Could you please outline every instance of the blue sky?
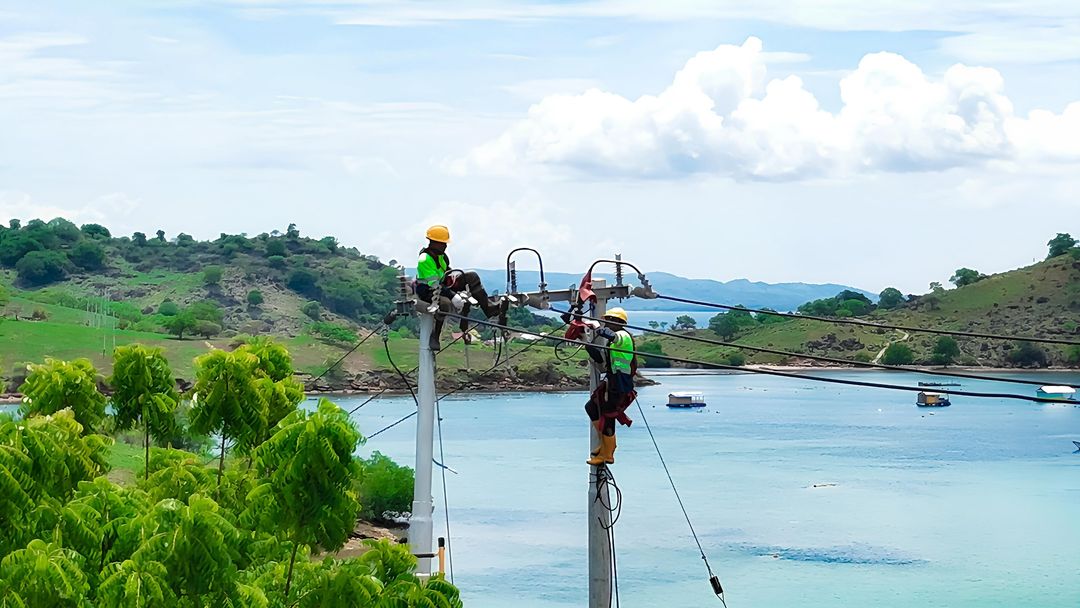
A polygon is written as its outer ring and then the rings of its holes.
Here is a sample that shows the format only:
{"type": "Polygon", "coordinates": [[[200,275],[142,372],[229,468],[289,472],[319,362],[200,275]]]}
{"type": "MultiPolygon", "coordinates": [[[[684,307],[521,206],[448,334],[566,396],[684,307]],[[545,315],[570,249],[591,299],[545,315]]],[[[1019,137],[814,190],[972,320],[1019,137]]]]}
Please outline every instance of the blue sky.
{"type": "Polygon", "coordinates": [[[509,249],[525,244],[543,250],[549,267],[572,272],[616,251],[646,268],[717,279],[842,282],[876,290],[890,284],[915,293],[963,265],[992,273],[1032,262],[1057,231],[1080,233],[1080,12],[1072,2],[809,2],[505,2],[194,0],[163,2],[15,2],[0,7],[0,215],[101,221],[120,233],[157,230],[212,238],[221,232],[258,234],[296,222],[305,234],[331,235],[385,259],[411,259],[428,222],[451,224],[457,264],[498,268],[509,249]]]}

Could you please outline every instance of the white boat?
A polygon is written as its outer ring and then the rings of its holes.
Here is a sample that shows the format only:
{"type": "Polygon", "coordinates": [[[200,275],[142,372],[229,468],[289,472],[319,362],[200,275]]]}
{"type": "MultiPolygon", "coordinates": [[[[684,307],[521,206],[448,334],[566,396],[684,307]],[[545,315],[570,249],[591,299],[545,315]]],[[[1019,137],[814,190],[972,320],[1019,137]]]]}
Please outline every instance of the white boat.
{"type": "Polygon", "coordinates": [[[943,407],[951,405],[948,393],[946,393],[923,391],[918,393],[917,400],[917,406],[922,407],[943,407]]]}
{"type": "Polygon", "coordinates": [[[675,392],[668,395],[668,407],[677,408],[693,408],[706,406],[703,393],[695,392],[675,392]]]}
{"type": "Polygon", "coordinates": [[[1040,387],[1037,391],[1037,397],[1056,400],[1067,401],[1076,401],[1076,391],[1073,387],[1067,386],[1048,385],[1040,387]]]}

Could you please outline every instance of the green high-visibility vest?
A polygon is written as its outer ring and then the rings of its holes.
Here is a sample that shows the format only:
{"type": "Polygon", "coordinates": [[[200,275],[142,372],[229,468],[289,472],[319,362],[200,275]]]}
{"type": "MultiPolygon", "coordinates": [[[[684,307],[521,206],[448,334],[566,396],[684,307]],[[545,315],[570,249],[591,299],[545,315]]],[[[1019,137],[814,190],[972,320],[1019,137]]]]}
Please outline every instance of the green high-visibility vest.
{"type": "Polygon", "coordinates": [[[437,290],[448,270],[449,266],[448,257],[444,255],[440,255],[436,257],[424,250],[420,255],[417,267],[417,281],[427,285],[433,290],[437,290]]]}
{"type": "Polygon", "coordinates": [[[613,372],[630,374],[632,368],[634,344],[633,339],[629,332],[625,330],[618,330],[614,339],[609,344],[611,350],[609,351],[610,367],[613,372]]]}

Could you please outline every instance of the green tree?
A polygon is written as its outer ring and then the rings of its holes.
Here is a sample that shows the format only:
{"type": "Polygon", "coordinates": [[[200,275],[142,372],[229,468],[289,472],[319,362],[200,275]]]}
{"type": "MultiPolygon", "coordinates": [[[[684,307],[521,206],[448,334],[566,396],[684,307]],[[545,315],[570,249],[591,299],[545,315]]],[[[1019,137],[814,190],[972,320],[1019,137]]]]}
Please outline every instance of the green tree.
{"type": "Polygon", "coordinates": [[[355,486],[359,502],[362,506],[360,516],[369,521],[379,521],[385,519],[387,514],[401,514],[409,511],[414,493],[414,473],[412,469],[398,464],[378,451],[374,451],[370,457],[360,461],[360,471],[355,486]]]}
{"type": "Polygon", "coordinates": [[[78,267],[88,270],[96,270],[104,267],[105,257],[105,253],[101,245],[94,241],[88,240],[83,240],[76,244],[69,255],[70,260],[78,267]]]}
{"type": "MultiPolygon", "coordinates": [[[[263,427],[267,433],[296,408],[305,397],[303,384],[295,379],[292,360],[286,348],[272,339],[264,337],[254,337],[236,350],[254,355],[257,360],[256,369],[256,383],[266,402],[266,419],[263,427]]],[[[265,434],[258,442],[267,439],[265,434]]]]}
{"type": "Polygon", "coordinates": [[[147,245],[147,237],[145,233],[141,232],[134,232],[132,236],[132,241],[136,246],[141,247],[147,245]]]}
{"type": "Polygon", "coordinates": [[[1047,243],[1049,248],[1047,259],[1059,256],[1064,254],[1077,245],[1077,240],[1067,233],[1059,233],[1047,243]]]}
{"type": "Polygon", "coordinates": [[[156,240],[160,243],[164,243],[166,242],[165,233],[164,231],[160,229],[156,231],[156,240]]]}
{"type": "Polygon", "coordinates": [[[680,328],[689,330],[696,328],[696,320],[692,316],[686,315],[681,315],[676,318],[673,329],[678,329],[680,328]]]}
{"type": "Polygon", "coordinates": [[[904,300],[902,292],[897,289],[892,287],[887,287],[879,295],[878,307],[888,310],[896,308],[902,304],[904,300]]]}
{"type": "Polygon", "coordinates": [[[250,290],[247,295],[247,301],[250,306],[260,306],[264,302],[264,298],[262,293],[258,290],[250,290]]]}
{"type": "MultiPolygon", "coordinates": [[[[657,340],[645,340],[639,344],[637,350],[643,353],[649,353],[659,355],[665,355],[661,343],[657,340]]],[[[671,361],[667,359],[652,357],[646,355],[642,357],[642,366],[650,368],[667,368],[671,367],[671,361]]]]}
{"type": "Polygon", "coordinates": [[[914,361],[914,354],[910,347],[903,343],[895,342],[887,347],[883,355],[882,362],[887,365],[911,365],[914,361]]]}
{"type": "Polygon", "coordinates": [[[86,433],[94,433],[99,429],[105,417],[106,398],[97,388],[97,371],[89,360],[83,358],[70,361],[47,358],[43,364],[32,364],[25,382],[19,389],[24,396],[19,409],[24,416],[47,415],[66,409],[72,410],[75,419],[84,429],[86,433]]]}
{"type": "Polygon", "coordinates": [[[164,316],[174,316],[180,313],[180,309],[178,305],[170,299],[166,299],[158,306],[158,313],[164,316]]]}
{"type": "Polygon", "coordinates": [[[256,370],[259,364],[259,358],[243,349],[231,352],[216,350],[195,359],[196,374],[194,406],[191,412],[191,423],[194,430],[204,434],[220,434],[220,445],[218,469],[218,496],[224,469],[224,460],[227,441],[231,441],[234,447],[246,452],[250,451],[265,433],[267,403],[264,395],[258,388],[256,370]]]}
{"type": "Polygon", "coordinates": [[[941,283],[936,281],[930,283],[929,286],[932,293],[937,294],[945,290],[944,289],[941,283]]]}
{"type": "Polygon", "coordinates": [[[655,330],[659,328],[659,323],[655,320],[651,320],[647,323],[650,328],[655,330]]]}
{"type": "Polygon", "coordinates": [[[89,223],[81,226],[80,229],[84,236],[95,239],[107,239],[111,238],[111,233],[107,228],[99,224],[89,223]]]}
{"type": "Polygon", "coordinates": [[[213,300],[202,300],[189,306],[187,309],[194,317],[197,320],[209,321],[217,324],[222,325],[224,318],[224,312],[219,304],[213,300]]]}
{"type": "Polygon", "coordinates": [[[88,600],[89,584],[80,564],[80,558],[76,552],[65,548],[57,542],[50,543],[40,539],[33,539],[25,548],[13,552],[0,562],[0,605],[18,607],[90,608],[91,604],[88,600]]]}
{"type": "Polygon", "coordinates": [[[150,468],[150,448],[151,438],[161,442],[172,434],[179,397],[174,376],[162,349],[135,345],[119,346],[114,352],[113,374],[108,381],[114,391],[112,399],[116,428],[122,430],[129,429],[136,425],[142,426],[144,433],[145,475],[148,479],[150,468]]]}
{"type": "Polygon", "coordinates": [[[295,411],[282,421],[277,432],[253,452],[259,473],[265,480],[248,496],[253,510],[269,529],[282,529],[293,546],[284,593],[288,602],[297,550],[302,544],[317,550],[338,550],[354,528],[359,505],[352,483],[360,471],[353,455],[362,438],[344,412],[330,401],[322,399],[316,412],[295,411]]]}
{"type": "Polygon", "coordinates": [[[1007,358],[1009,362],[1015,365],[1023,367],[1046,367],[1048,360],[1046,352],[1040,347],[1030,342],[1019,342],[1008,353],[1007,358]]]}
{"type": "Polygon", "coordinates": [[[956,340],[949,336],[942,336],[937,339],[934,350],[933,362],[937,364],[946,366],[951,364],[960,353],[960,349],[956,340]]]}
{"type": "Polygon", "coordinates": [[[843,310],[848,312],[852,316],[861,316],[869,313],[873,305],[868,303],[862,299],[849,299],[840,302],[836,312],[843,310]]]}
{"type": "Polygon", "coordinates": [[[287,286],[294,291],[309,296],[318,296],[318,291],[317,287],[318,277],[314,272],[304,268],[299,268],[290,273],[287,282],[287,286]]]}
{"type": "Polygon", "coordinates": [[[31,251],[18,260],[15,266],[18,273],[19,280],[31,286],[41,285],[61,280],[67,276],[67,271],[70,264],[66,256],[58,251],[31,251]]]}
{"type": "Polygon", "coordinates": [[[272,239],[266,242],[265,253],[266,257],[282,256],[282,257],[287,255],[287,249],[285,241],[281,239],[272,239]]]}
{"type": "Polygon", "coordinates": [[[307,301],[301,308],[301,312],[310,318],[315,321],[319,321],[321,314],[321,307],[318,301],[307,301]]]}
{"type": "Polygon", "coordinates": [[[719,313],[710,319],[709,324],[709,329],[724,340],[729,340],[738,333],[740,326],[737,319],[732,317],[729,313],[719,313]]]}
{"type": "Polygon", "coordinates": [[[220,334],[222,330],[221,326],[211,321],[201,320],[196,320],[194,331],[194,333],[203,337],[209,339],[220,334]]]}
{"type": "Polygon", "coordinates": [[[967,268],[960,268],[955,271],[950,280],[956,287],[962,287],[973,284],[988,277],[978,271],[967,268]]]}
{"type": "Polygon", "coordinates": [[[183,339],[183,335],[196,329],[197,324],[197,320],[190,310],[185,310],[173,316],[168,318],[164,321],[163,326],[172,334],[176,335],[178,339],[183,339]]]}
{"type": "Polygon", "coordinates": [[[1066,353],[1066,361],[1069,365],[1074,366],[1080,366],[1080,346],[1073,346],[1069,347],[1066,353]]]}
{"type": "Polygon", "coordinates": [[[211,287],[219,285],[221,281],[223,272],[221,266],[212,265],[204,268],[203,273],[203,281],[205,285],[211,287]]]}

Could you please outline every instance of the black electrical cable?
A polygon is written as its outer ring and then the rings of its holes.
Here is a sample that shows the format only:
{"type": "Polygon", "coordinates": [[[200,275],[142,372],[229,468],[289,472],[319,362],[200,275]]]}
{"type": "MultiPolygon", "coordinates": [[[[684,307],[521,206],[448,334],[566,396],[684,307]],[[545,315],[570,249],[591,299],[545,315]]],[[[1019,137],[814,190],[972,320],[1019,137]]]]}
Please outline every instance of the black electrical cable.
{"type": "MultiPolygon", "coordinates": [[[[672,476],[656,440],[655,436],[648,422],[640,402],[635,398],[635,403],[667,477],[702,558],[709,574],[711,583],[715,589],[719,587],[719,580],[712,570],[692,523],[672,476]]],[[[722,589],[715,593],[726,608],[726,604],[722,589]]]]}
{"type": "Polygon", "coordinates": [[[733,306],[658,294],[656,298],[677,302],[714,308],[798,319],[811,320],[839,324],[855,325],[881,329],[887,329],[963,337],[1065,345],[1072,346],[1080,345],[1080,341],[1051,338],[1045,338],[992,334],[954,330],[933,329],[872,322],[853,319],[828,317],[780,312],[762,309],[754,309],[741,306],[733,306]]]}
{"type": "MultiPolygon", "coordinates": [[[[723,369],[748,373],[767,375],[834,384],[916,392],[923,392],[926,387],[917,387],[807,375],[764,368],[745,368],[737,366],[682,358],[633,350],[628,351],[618,349],[622,352],[626,352],[638,356],[696,365],[706,368],[723,369]]],[[[1059,400],[1008,393],[988,393],[968,391],[948,391],[954,395],[987,398],[1014,399],[1040,403],[1059,403],[1059,400]]],[[[482,324],[509,331],[523,331],[517,328],[510,327],[487,321],[476,321],[482,324]]],[[[567,342],[578,343],[565,337],[548,336],[549,339],[567,342]]],[[[616,350],[608,346],[597,346],[596,348],[609,351],[616,350]]]]}
{"type": "Polygon", "coordinates": [[[419,410],[415,410],[410,413],[387,426],[366,437],[365,439],[369,440],[390,429],[396,426],[417,415],[418,411],[419,410]]]}
{"type": "MultiPolygon", "coordinates": [[[[943,370],[932,370],[850,360],[825,356],[804,354],[763,347],[752,346],[669,332],[624,323],[624,327],[649,333],[717,346],[730,347],[745,350],[813,360],[867,368],[906,372],[936,376],[944,376],[975,380],[982,380],[1006,383],[1039,386],[1044,386],[1045,382],[1029,380],[1006,378],[943,370]]],[[[597,321],[603,320],[575,313],[570,313],[582,318],[597,321]]],[[[556,312],[565,312],[556,309],[552,309],[556,312]]]]}
{"type": "Polygon", "coordinates": [[[311,381],[313,384],[322,378],[341,363],[346,358],[355,351],[374,335],[378,332],[382,325],[382,323],[370,332],[361,340],[338,359],[318,376],[311,381]]]}

